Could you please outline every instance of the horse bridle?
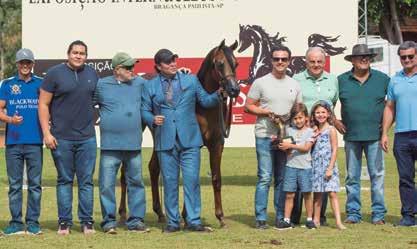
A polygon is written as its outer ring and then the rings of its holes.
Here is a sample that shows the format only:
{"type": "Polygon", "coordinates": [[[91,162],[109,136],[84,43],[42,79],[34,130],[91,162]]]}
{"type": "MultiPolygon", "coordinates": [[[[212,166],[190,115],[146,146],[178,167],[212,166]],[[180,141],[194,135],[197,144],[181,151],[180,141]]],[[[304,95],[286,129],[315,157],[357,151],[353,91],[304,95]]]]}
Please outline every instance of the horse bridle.
{"type": "MultiPolygon", "coordinates": [[[[232,109],[233,103],[234,98],[230,96],[226,90],[227,86],[226,84],[228,80],[228,78],[235,78],[236,73],[235,72],[235,68],[232,68],[233,73],[231,74],[224,75],[219,72],[223,71],[218,69],[219,64],[218,63],[214,63],[217,74],[218,75],[220,79],[218,80],[219,84],[219,86],[223,89],[221,92],[221,98],[222,98],[218,106],[219,106],[219,121],[221,129],[222,135],[224,138],[228,138],[230,134],[232,117],[232,109]],[[226,111],[228,113],[223,113],[225,104],[226,106],[227,104],[226,111]],[[227,103],[227,98],[230,98],[228,105],[227,103]],[[225,114],[227,119],[225,124],[225,114]]],[[[230,65],[232,65],[229,60],[228,61],[230,65]]],[[[221,64],[222,66],[225,64],[221,64]]]]}

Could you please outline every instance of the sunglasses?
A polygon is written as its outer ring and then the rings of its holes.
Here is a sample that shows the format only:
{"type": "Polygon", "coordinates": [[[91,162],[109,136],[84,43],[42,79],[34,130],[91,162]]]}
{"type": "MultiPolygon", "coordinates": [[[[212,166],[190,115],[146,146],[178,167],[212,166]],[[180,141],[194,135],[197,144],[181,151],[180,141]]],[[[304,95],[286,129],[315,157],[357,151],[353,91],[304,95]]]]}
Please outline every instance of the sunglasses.
{"type": "Polygon", "coordinates": [[[408,58],[410,60],[414,59],[415,55],[404,55],[400,56],[401,60],[406,60],[408,58]]]}
{"type": "Polygon", "coordinates": [[[284,62],[284,63],[289,61],[289,58],[287,57],[272,57],[272,61],[275,62],[280,62],[280,61],[284,62]]]}
{"type": "Polygon", "coordinates": [[[161,62],[168,65],[176,61],[176,57],[172,57],[174,58],[164,60],[162,61],[161,62]]]}
{"type": "Polygon", "coordinates": [[[125,66],[121,67],[125,69],[125,70],[132,71],[134,67],[133,65],[131,66],[125,66]]]}

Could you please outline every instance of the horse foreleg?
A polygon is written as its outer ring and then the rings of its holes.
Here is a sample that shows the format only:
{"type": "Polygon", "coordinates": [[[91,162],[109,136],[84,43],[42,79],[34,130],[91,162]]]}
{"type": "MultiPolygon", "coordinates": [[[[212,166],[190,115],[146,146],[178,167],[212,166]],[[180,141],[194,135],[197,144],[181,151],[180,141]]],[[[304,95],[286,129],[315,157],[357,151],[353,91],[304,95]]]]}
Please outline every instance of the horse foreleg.
{"type": "Polygon", "coordinates": [[[218,144],[211,147],[209,147],[210,159],[210,164],[212,179],[212,184],[214,193],[215,209],[215,215],[218,220],[219,220],[221,228],[226,226],[226,224],[224,220],[224,215],[222,206],[221,191],[221,161],[223,149],[224,146],[222,144],[218,144]]]}
{"type": "Polygon", "coordinates": [[[121,170],[120,184],[121,186],[121,196],[119,208],[118,212],[120,216],[120,223],[123,224],[124,224],[127,219],[126,202],[126,190],[127,188],[125,174],[125,167],[122,163],[121,170]]]}
{"type": "Polygon", "coordinates": [[[151,159],[148,166],[149,168],[150,175],[151,181],[152,199],[152,203],[153,211],[157,214],[158,218],[158,222],[162,223],[165,222],[165,216],[162,210],[161,206],[159,188],[159,184],[160,166],[158,161],[157,156],[155,151],[153,151],[151,159]]]}

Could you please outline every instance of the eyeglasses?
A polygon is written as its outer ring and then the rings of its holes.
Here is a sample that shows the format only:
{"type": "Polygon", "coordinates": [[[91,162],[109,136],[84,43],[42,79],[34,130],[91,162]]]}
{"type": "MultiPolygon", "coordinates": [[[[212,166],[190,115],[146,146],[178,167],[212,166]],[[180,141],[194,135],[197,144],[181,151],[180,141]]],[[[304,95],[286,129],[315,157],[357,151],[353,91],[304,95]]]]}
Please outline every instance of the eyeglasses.
{"type": "Polygon", "coordinates": [[[408,58],[410,60],[414,59],[415,55],[404,55],[400,56],[401,61],[402,60],[406,60],[408,58]]]}
{"type": "Polygon", "coordinates": [[[132,71],[134,67],[133,65],[131,66],[125,66],[121,67],[128,71],[132,71]]]}
{"type": "Polygon", "coordinates": [[[352,56],[352,58],[356,58],[360,60],[368,60],[366,61],[371,60],[371,56],[367,55],[359,55],[357,56],[352,56]]]}
{"type": "Polygon", "coordinates": [[[280,61],[284,62],[284,63],[289,61],[289,58],[287,57],[272,57],[272,61],[275,62],[280,62],[280,61]]]}
{"type": "Polygon", "coordinates": [[[173,58],[163,61],[160,62],[163,63],[169,65],[172,63],[176,62],[176,58],[173,58]]]}

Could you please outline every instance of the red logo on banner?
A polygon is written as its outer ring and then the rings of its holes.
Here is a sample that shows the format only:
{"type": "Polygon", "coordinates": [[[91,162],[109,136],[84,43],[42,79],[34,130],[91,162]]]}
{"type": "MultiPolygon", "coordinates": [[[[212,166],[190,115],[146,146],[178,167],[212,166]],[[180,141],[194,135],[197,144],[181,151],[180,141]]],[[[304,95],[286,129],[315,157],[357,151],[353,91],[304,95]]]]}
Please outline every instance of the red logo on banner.
{"type": "MultiPolygon", "coordinates": [[[[240,87],[241,91],[238,98],[234,101],[233,109],[232,124],[236,125],[239,124],[254,124],[256,120],[255,116],[244,112],[244,106],[246,102],[247,94],[250,88],[251,84],[241,84],[240,87]]],[[[240,57],[237,58],[239,65],[237,69],[237,80],[243,80],[248,78],[249,67],[252,60],[252,57],[240,57]]],[[[177,61],[179,67],[185,67],[190,68],[193,74],[197,73],[204,58],[179,58],[177,61]]],[[[139,63],[135,64],[134,72],[140,74],[154,72],[154,63],[153,59],[140,59],[139,63]]],[[[329,61],[329,57],[326,57],[326,63],[325,70],[328,71],[330,70],[329,61]]]]}

